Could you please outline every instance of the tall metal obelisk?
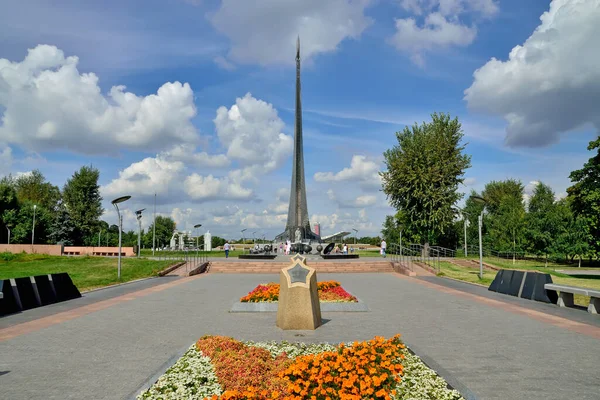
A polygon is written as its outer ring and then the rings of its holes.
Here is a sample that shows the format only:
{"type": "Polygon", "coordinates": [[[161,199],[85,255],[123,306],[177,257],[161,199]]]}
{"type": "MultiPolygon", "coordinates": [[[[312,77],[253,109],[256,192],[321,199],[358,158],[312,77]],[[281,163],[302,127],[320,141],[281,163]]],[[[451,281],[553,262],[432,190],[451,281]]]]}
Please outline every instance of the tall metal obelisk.
{"type": "Polygon", "coordinates": [[[285,232],[277,237],[281,239],[288,239],[295,243],[299,237],[302,240],[319,240],[319,236],[311,231],[307,207],[304,170],[303,147],[302,122],[301,93],[300,62],[300,40],[298,36],[297,42],[296,65],[295,117],[294,134],[294,148],[293,165],[288,217],[285,232]]]}

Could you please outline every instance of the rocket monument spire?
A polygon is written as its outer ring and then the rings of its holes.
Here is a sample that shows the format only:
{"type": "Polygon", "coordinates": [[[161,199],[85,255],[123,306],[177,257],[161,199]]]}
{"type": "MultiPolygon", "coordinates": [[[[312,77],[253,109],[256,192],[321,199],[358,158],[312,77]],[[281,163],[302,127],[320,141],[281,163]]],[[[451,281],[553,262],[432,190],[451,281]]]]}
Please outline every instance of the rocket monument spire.
{"type": "Polygon", "coordinates": [[[295,117],[294,132],[294,146],[293,165],[288,217],[285,231],[277,237],[281,239],[289,239],[293,242],[297,241],[298,237],[302,240],[318,240],[320,237],[311,231],[307,207],[304,170],[303,147],[302,120],[301,93],[300,62],[300,40],[298,36],[297,40],[296,65],[295,117]]]}

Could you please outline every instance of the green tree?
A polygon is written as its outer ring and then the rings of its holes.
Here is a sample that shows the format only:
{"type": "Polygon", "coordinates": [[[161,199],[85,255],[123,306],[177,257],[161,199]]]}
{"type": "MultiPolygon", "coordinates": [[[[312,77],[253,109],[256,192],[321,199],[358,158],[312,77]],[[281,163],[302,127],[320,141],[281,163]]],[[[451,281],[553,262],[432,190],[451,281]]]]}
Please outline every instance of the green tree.
{"type": "Polygon", "coordinates": [[[214,248],[225,245],[226,240],[225,239],[215,235],[214,234],[211,238],[211,247],[214,248]]]}
{"type": "Polygon", "coordinates": [[[52,214],[45,208],[30,201],[26,201],[20,204],[18,212],[14,213],[12,221],[14,226],[11,230],[11,243],[30,244],[32,237],[34,209],[35,204],[35,244],[47,244],[49,240],[49,233],[51,225],[53,221],[52,214]]]}
{"type": "Polygon", "coordinates": [[[69,213],[74,227],[72,241],[76,244],[80,244],[93,245],[97,239],[97,235],[100,217],[104,211],[101,204],[102,198],[100,194],[100,187],[98,183],[99,175],[98,169],[91,167],[83,166],[80,170],[75,172],[71,178],[66,183],[63,188],[63,196],[65,205],[69,213]]]}
{"type": "Polygon", "coordinates": [[[447,231],[453,223],[455,213],[451,207],[463,197],[458,191],[459,184],[463,183],[465,170],[470,167],[470,156],[462,153],[466,147],[462,143],[463,133],[458,118],[451,119],[449,115],[433,113],[431,122],[425,122],[420,125],[415,124],[412,128],[407,127],[396,135],[399,144],[384,153],[387,171],[382,172],[383,190],[392,206],[403,213],[404,228],[414,236],[415,240],[428,243],[434,242],[447,231]]]}
{"type": "MultiPolygon", "coordinates": [[[[169,246],[171,237],[176,228],[176,224],[174,220],[170,217],[160,216],[162,215],[156,215],[156,247],[160,247],[169,246]]],[[[154,227],[154,222],[148,227],[147,232],[144,236],[144,245],[148,248],[152,248],[153,231],[154,227]]]]}
{"type": "Polygon", "coordinates": [[[486,220],[486,224],[489,228],[489,235],[486,239],[492,249],[504,252],[516,252],[518,247],[520,252],[524,239],[523,234],[525,211],[525,205],[523,201],[524,187],[520,181],[510,179],[503,181],[492,181],[485,186],[482,196],[486,201],[485,207],[487,212],[486,220]]]}
{"type": "Polygon", "coordinates": [[[56,207],[60,199],[60,191],[58,187],[46,181],[46,179],[42,173],[38,170],[34,170],[30,173],[24,174],[14,179],[14,185],[17,195],[18,201],[21,203],[28,201],[49,210],[53,211],[56,207]]]}
{"type": "Polygon", "coordinates": [[[555,197],[554,193],[550,187],[540,182],[535,188],[529,203],[527,218],[527,229],[526,234],[530,249],[534,254],[546,256],[546,263],[554,240],[560,231],[560,227],[558,211],[555,205],[555,197]]]}
{"type": "Polygon", "coordinates": [[[513,263],[515,258],[515,253],[521,252],[524,244],[524,238],[523,234],[525,225],[525,219],[526,213],[522,198],[506,195],[501,201],[499,206],[496,211],[495,215],[491,215],[490,226],[490,238],[494,249],[504,252],[513,253],[513,263]]]}
{"type": "MultiPolygon", "coordinates": [[[[403,214],[399,212],[394,215],[386,215],[381,232],[383,238],[389,243],[399,243],[400,235],[400,231],[402,228],[402,224],[401,219],[403,214]]],[[[368,240],[370,244],[370,238],[364,238],[368,240]]],[[[360,241],[364,244],[365,242],[360,241]]]]}
{"type": "Polygon", "coordinates": [[[69,213],[66,207],[62,202],[57,206],[54,219],[49,230],[49,243],[61,243],[68,246],[73,245],[72,239],[73,237],[73,232],[75,228],[73,224],[69,213]]]}
{"type": "Polygon", "coordinates": [[[19,207],[15,188],[13,183],[10,179],[4,178],[0,181],[0,243],[8,243],[8,230],[7,227],[11,230],[16,222],[16,215],[19,207]]]}
{"type": "Polygon", "coordinates": [[[524,186],[520,181],[513,179],[508,179],[503,181],[492,181],[486,184],[482,196],[486,201],[486,208],[488,213],[492,214],[496,214],[503,203],[508,199],[512,199],[519,202],[523,202],[524,186]]]}
{"type": "Polygon", "coordinates": [[[596,150],[596,154],[587,161],[581,169],[571,172],[570,178],[573,185],[567,189],[568,197],[570,201],[570,205],[579,223],[586,226],[590,248],[597,253],[600,252],[600,136],[595,140],[590,142],[587,148],[590,152],[596,150]]]}

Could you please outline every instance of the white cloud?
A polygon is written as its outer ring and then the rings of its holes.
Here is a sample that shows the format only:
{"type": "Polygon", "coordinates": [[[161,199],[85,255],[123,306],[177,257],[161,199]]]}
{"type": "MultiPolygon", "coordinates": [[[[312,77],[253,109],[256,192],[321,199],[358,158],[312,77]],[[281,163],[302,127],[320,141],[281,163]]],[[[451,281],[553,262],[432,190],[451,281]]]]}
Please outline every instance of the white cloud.
{"type": "Polygon", "coordinates": [[[226,149],[226,154],[209,154],[205,152],[196,152],[195,146],[177,144],[153,157],[132,164],[119,173],[119,177],[103,188],[103,193],[110,195],[126,192],[141,196],[149,196],[157,192],[161,194],[169,194],[170,202],[182,201],[182,198],[195,202],[204,202],[212,200],[251,200],[256,197],[252,189],[241,186],[248,181],[259,183],[259,177],[280,167],[291,153],[293,146],[291,137],[282,133],[284,124],[272,105],[253,97],[249,93],[242,98],[237,98],[236,103],[229,108],[223,106],[218,109],[214,121],[218,138],[226,149]],[[215,175],[215,170],[230,166],[234,161],[242,168],[232,169],[225,172],[224,176],[215,175]],[[211,173],[190,173],[191,166],[209,168],[211,173]]]}
{"type": "Polygon", "coordinates": [[[561,133],[577,129],[591,123],[597,130],[600,126],[600,116],[596,107],[600,102],[600,53],[597,48],[600,35],[600,6],[597,0],[553,0],[550,9],[540,17],[541,23],[523,45],[514,46],[507,61],[501,61],[494,58],[474,72],[474,82],[464,93],[470,109],[502,116],[508,123],[505,142],[508,146],[539,147],[557,142],[561,133]]]}
{"type": "Polygon", "coordinates": [[[290,189],[288,188],[281,188],[277,190],[276,195],[276,199],[278,202],[282,202],[287,203],[289,202],[290,193],[290,189]]]}
{"type": "Polygon", "coordinates": [[[213,61],[221,68],[228,71],[232,71],[236,69],[236,66],[225,58],[226,57],[220,56],[216,56],[213,61]]]}
{"type": "Polygon", "coordinates": [[[496,1],[492,0],[400,0],[400,6],[407,11],[417,15],[421,15],[428,12],[437,11],[445,16],[451,15],[455,15],[471,11],[479,13],[485,16],[492,16],[498,12],[498,5],[496,1]]]}
{"type": "Polygon", "coordinates": [[[160,157],[153,158],[149,157],[132,164],[119,173],[119,177],[113,180],[107,185],[102,187],[102,192],[103,196],[114,197],[126,194],[135,195],[145,197],[154,196],[155,192],[159,195],[173,195],[178,192],[181,184],[177,178],[184,172],[184,163],[177,161],[167,161],[160,157]]]}
{"type": "Polygon", "coordinates": [[[526,204],[528,204],[530,199],[534,192],[535,188],[539,185],[539,181],[533,180],[535,181],[531,181],[524,187],[523,200],[526,204]]]}
{"type": "Polygon", "coordinates": [[[414,17],[395,19],[396,32],[388,41],[398,49],[410,55],[412,61],[419,65],[424,65],[424,54],[429,50],[452,47],[464,47],[469,45],[474,41],[477,34],[477,29],[474,22],[470,27],[461,21],[460,16],[465,14],[478,15],[485,17],[492,17],[498,10],[498,5],[492,0],[403,0],[399,3],[405,10],[417,16],[424,16],[421,26],[414,17]]]}
{"type": "Polygon", "coordinates": [[[472,43],[476,36],[477,32],[476,28],[463,25],[457,20],[449,20],[440,13],[432,13],[427,16],[422,27],[417,26],[416,20],[412,18],[402,19],[396,19],[396,32],[390,41],[397,49],[411,54],[411,60],[417,64],[423,64],[423,52],[437,47],[442,48],[452,46],[466,46],[472,43]]]}
{"type": "Polygon", "coordinates": [[[468,186],[472,186],[476,184],[477,183],[477,179],[473,177],[467,177],[466,179],[465,177],[463,184],[468,187],[468,186]]]}
{"type": "Polygon", "coordinates": [[[194,173],[185,179],[184,184],[185,191],[191,199],[197,201],[218,200],[247,200],[253,198],[254,194],[251,189],[243,188],[239,183],[232,181],[227,177],[221,178],[217,178],[210,175],[204,176],[194,173]]]}
{"type": "Polygon", "coordinates": [[[365,209],[361,209],[355,213],[348,213],[340,214],[338,211],[331,214],[313,214],[310,219],[311,223],[320,223],[321,227],[321,235],[325,236],[342,231],[352,232],[352,229],[356,229],[361,233],[365,235],[378,235],[381,228],[370,221],[365,209]]]}
{"type": "Polygon", "coordinates": [[[345,168],[336,173],[330,172],[318,172],[314,174],[314,180],[318,182],[343,182],[347,181],[359,183],[365,190],[369,189],[380,188],[381,184],[381,178],[379,175],[379,165],[373,161],[367,159],[367,157],[362,155],[354,155],[351,160],[351,164],[349,168],[345,168]]]}
{"type": "Polygon", "coordinates": [[[334,51],[342,40],[349,38],[357,38],[372,23],[372,19],[364,15],[365,8],[370,4],[372,0],[260,0],[250,1],[222,0],[220,8],[212,15],[210,19],[214,27],[230,39],[232,45],[227,57],[232,61],[241,63],[274,64],[294,64],[294,53],[297,36],[301,37],[303,58],[307,59],[317,54],[334,51]]]}
{"type": "Polygon", "coordinates": [[[203,152],[196,153],[194,148],[186,145],[177,145],[166,151],[160,153],[161,157],[167,160],[180,161],[200,167],[221,168],[226,167],[230,165],[230,161],[225,154],[210,154],[203,152]]]}
{"type": "Polygon", "coordinates": [[[373,195],[360,195],[355,198],[350,200],[346,199],[340,199],[335,193],[332,188],[327,191],[328,200],[335,202],[340,208],[361,208],[370,206],[375,205],[377,201],[377,197],[373,195]]]}
{"type": "Polygon", "coordinates": [[[227,157],[232,160],[236,160],[243,166],[250,166],[259,165],[266,173],[279,168],[293,150],[293,141],[291,137],[281,132],[285,125],[278,115],[274,107],[270,104],[255,98],[249,92],[242,98],[237,98],[236,103],[229,108],[223,106],[218,109],[214,121],[218,137],[223,145],[227,148],[227,157]]]}
{"type": "Polygon", "coordinates": [[[12,150],[10,147],[6,146],[0,144],[0,177],[1,177],[10,173],[13,160],[12,155],[12,150]]]}
{"type": "Polygon", "coordinates": [[[32,150],[66,149],[87,154],[114,154],[115,147],[144,150],[159,149],[174,143],[196,143],[199,135],[190,120],[197,115],[192,91],[188,83],[166,83],[158,89],[157,93],[142,97],[126,91],[124,86],[114,86],[104,96],[98,84],[99,78],[93,73],[80,73],[77,68],[78,58],[74,56],[67,57],[55,46],[39,45],[30,51],[22,62],[12,62],[6,59],[0,59],[0,106],[4,107],[0,135],[5,141],[32,150]]]}

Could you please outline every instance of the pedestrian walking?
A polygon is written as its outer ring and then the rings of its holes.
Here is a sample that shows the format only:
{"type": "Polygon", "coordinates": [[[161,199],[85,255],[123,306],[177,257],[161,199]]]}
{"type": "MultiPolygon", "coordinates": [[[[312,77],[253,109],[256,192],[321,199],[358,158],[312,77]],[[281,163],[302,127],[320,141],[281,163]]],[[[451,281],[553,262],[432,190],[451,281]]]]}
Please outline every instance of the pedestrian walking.
{"type": "Polygon", "coordinates": [[[227,240],[223,247],[225,252],[225,258],[228,258],[230,249],[230,245],[227,240]]]}
{"type": "Polygon", "coordinates": [[[381,249],[380,251],[383,258],[386,258],[386,244],[385,239],[382,239],[381,245],[381,249]]]}

